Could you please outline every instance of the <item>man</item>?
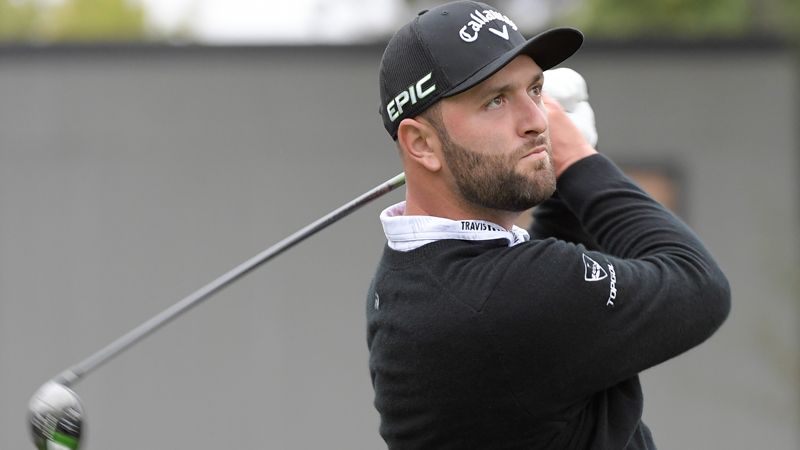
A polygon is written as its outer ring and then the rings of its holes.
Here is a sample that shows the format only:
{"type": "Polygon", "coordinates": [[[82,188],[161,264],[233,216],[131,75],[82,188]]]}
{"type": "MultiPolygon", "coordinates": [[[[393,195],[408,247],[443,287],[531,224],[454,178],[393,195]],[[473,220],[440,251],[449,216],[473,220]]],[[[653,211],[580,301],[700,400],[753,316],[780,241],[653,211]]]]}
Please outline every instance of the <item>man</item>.
{"type": "Polygon", "coordinates": [[[388,242],[369,290],[367,307],[369,362],[382,436],[390,449],[655,449],[650,431],[641,421],[643,402],[638,373],[704,342],[722,323],[730,310],[730,291],[724,275],[692,231],[626,178],[609,159],[597,153],[556,103],[542,95],[543,71],[562,62],[580,48],[583,35],[569,28],[551,30],[525,41],[512,20],[486,4],[458,1],[423,12],[393,36],[385,51],[380,68],[381,110],[384,126],[397,144],[407,179],[406,201],[386,209],[380,216],[388,242]],[[522,211],[538,204],[532,238],[512,224],[522,211]],[[547,236],[569,236],[573,243],[547,236]]]}

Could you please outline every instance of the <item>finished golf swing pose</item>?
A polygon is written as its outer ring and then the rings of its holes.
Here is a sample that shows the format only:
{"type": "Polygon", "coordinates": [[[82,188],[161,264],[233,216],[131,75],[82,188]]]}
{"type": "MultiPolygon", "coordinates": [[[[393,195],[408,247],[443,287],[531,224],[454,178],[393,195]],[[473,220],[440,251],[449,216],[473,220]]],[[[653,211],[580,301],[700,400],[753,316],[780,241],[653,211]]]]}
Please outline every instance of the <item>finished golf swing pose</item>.
{"type": "Polygon", "coordinates": [[[525,40],[511,19],[483,3],[459,1],[425,11],[393,36],[381,62],[381,112],[385,128],[397,144],[405,171],[311,224],[225,274],[44,384],[31,398],[29,417],[34,442],[40,450],[79,448],[85,411],[72,386],[93,370],[254,269],[370,201],[406,183],[406,201],[386,209],[380,216],[388,242],[367,295],[369,365],[383,437],[390,449],[655,449],[649,429],[641,421],[643,399],[638,374],[706,340],[726,319],[731,295],[724,274],[691,230],[632,183],[610,160],[596,152],[593,116],[585,100],[585,86],[575,72],[547,72],[577,51],[583,39],[579,31],[562,27],[525,40]],[[537,205],[530,233],[512,225],[521,212],[537,205]]]}
{"type": "MultiPolygon", "coordinates": [[[[555,449],[651,450],[656,447],[649,429],[642,421],[643,396],[638,374],[703,342],[724,322],[730,307],[730,290],[725,276],[693,231],[629,180],[611,160],[595,151],[592,117],[581,95],[567,106],[583,122],[576,125],[558,102],[547,96],[548,70],[568,59],[581,46],[583,34],[571,28],[552,29],[526,40],[508,17],[482,2],[458,1],[424,11],[396,32],[384,51],[379,73],[383,125],[396,144],[407,179],[405,201],[385,208],[380,217],[387,241],[366,296],[367,338],[374,404],[381,418],[380,433],[390,449],[555,449]],[[536,206],[530,233],[514,225],[521,213],[536,206]]],[[[582,80],[571,76],[575,83],[565,91],[582,94],[582,80]]]]}
{"type": "MultiPolygon", "coordinates": [[[[84,409],[79,397],[71,388],[91,372],[176,318],[258,267],[319,231],[351,213],[373,200],[405,184],[405,175],[401,173],[349,202],[296,232],[224,274],[112,342],[78,363],[66,369],[40,387],[32,397],[29,406],[29,422],[35,446],[42,450],[78,449],[80,445],[84,419],[84,409]]],[[[569,88],[570,75],[563,77],[565,86],[556,94],[566,102],[575,101],[570,98],[574,90],[569,88]]],[[[421,95],[414,91],[415,99],[424,98],[424,88],[421,95]]],[[[583,121],[594,119],[581,117],[583,121]]]]}
{"type": "MultiPolygon", "coordinates": [[[[41,450],[79,449],[84,419],[84,410],[81,400],[71,387],[96,369],[179,316],[250,272],[319,231],[350,214],[360,207],[396,189],[405,183],[405,174],[401,173],[356,198],[296,232],[224,274],[112,342],[78,363],[66,369],[40,387],[32,397],[29,406],[29,422],[34,443],[41,450]]],[[[552,85],[560,87],[553,94],[566,104],[577,104],[581,100],[575,96],[582,92],[573,88],[575,77],[581,77],[573,72],[554,73],[552,85]]],[[[591,111],[575,109],[582,115],[573,117],[590,134],[593,130],[593,119],[591,111]]]]}

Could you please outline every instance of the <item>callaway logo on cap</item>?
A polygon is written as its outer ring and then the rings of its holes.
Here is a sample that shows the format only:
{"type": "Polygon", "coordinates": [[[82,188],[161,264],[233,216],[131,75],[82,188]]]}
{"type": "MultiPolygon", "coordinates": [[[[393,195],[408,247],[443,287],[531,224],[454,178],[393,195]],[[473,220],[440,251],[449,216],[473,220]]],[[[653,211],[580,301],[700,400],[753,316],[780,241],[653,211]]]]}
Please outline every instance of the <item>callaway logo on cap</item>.
{"type": "Polygon", "coordinates": [[[578,30],[570,28],[551,29],[526,41],[513,21],[493,7],[482,3],[470,1],[457,1],[424,11],[396,32],[387,45],[380,66],[380,112],[386,129],[393,139],[397,139],[397,127],[403,118],[416,116],[440,99],[460,93],[488,78],[521,53],[528,55],[544,70],[550,69],[575,53],[582,44],[583,36],[578,30]]]}

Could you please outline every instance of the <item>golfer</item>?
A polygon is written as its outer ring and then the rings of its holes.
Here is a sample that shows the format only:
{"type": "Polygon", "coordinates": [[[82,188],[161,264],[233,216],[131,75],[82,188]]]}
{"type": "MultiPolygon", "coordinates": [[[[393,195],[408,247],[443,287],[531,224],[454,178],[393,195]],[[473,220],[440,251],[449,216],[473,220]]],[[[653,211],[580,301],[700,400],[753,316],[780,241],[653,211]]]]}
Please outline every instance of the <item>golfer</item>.
{"type": "Polygon", "coordinates": [[[641,420],[643,400],[638,374],[703,342],[723,323],[730,309],[730,290],[725,276],[694,232],[635,185],[609,159],[596,151],[557,103],[542,94],[546,71],[571,56],[582,45],[582,33],[570,28],[552,29],[526,41],[511,18],[485,4],[460,0],[423,12],[395,33],[385,49],[380,68],[381,113],[384,126],[396,143],[407,179],[406,201],[386,208],[380,217],[387,240],[367,298],[369,365],[382,436],[390,449],[656,449],[651,432],[641,420]],[[521,213],[538,204],[531,234],[513,224],[521,213]]]}

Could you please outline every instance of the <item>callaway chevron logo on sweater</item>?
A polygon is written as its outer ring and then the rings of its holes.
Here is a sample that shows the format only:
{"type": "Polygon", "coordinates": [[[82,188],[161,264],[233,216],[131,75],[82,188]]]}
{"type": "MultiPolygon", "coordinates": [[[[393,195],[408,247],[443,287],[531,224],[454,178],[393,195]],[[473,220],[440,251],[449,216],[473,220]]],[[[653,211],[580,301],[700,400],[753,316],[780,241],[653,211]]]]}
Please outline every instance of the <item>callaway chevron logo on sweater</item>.
{"type": "Polygon", "coordinates": [[[585,281],[593,282],[603,280],[608,276],[606,272],[601,265],[585,254],[583,254],[583,259],[585,270],[585,281]]]}
{"type": "Polygon", "coordinates": [[[582,254],[585,271],[584,276],[585,281],[592,282],[600,281],[608,278],[609,272],[611,276],[609,288],[609,296],[606,302],[606,306],[615,307],[614,301],[617,296],[617,289],[616,287],[617,279],[615,270],[613,264],[607,264],[608,272],[597,262],[584,253],[582,254]]]}

